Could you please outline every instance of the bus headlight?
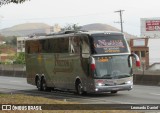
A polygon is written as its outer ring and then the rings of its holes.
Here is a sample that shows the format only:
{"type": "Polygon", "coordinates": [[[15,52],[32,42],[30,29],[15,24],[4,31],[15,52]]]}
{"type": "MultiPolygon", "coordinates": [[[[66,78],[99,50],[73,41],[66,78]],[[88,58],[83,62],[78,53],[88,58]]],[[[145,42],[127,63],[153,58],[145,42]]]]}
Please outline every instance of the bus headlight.
{"type": "Polygon", "coordinates": [[[98,83],[98,86],[102,86],[103,84],[102,83],[98,83]]]}
{"type": "Polygon", "coordinates": [[[125,84],[133,84],[133,82],[131,81],[126,81],[125,84]]]}
{"type": "Polygon", "coordinates": [[[95,91],[98,91],[98,88],[96,88],[95,91]]]}
{"type": "Polygon", "coordinates": [[[95,80],[96,85],[100,86],[104,86],[105,84],[105,80],[97,79],[99,80],[95,80]]]}

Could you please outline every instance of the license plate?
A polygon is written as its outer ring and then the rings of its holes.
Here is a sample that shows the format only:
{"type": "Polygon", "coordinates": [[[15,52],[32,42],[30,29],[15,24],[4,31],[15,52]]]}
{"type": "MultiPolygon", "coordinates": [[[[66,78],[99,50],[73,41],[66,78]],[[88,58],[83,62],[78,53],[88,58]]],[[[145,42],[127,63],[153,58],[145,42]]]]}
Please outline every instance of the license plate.
{"type": "Polygon", "coordinates": [[[116,81],[112,81],[114,80],[110,81],[105,82],[110,85],[116,85],[116,81]]]}
{"type": "Polygon", "coordinates": [[[112,90],[119,90],[119,88],[112,88],[112,90]]]}

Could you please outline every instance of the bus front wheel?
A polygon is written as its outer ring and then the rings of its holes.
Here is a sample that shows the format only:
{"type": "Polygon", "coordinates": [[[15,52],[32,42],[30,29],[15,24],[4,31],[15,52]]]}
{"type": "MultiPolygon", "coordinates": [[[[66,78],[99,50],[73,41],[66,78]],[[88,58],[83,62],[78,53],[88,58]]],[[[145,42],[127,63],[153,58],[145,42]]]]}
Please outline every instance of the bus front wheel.
{"type": "Polygon", "coordinates": [[[88,93],[84,91],[83,88],[82,83],[79,81],[77,81],[76,84],[76,93],[79,95],[84,95],[88,93]]]}
{"type": "Polygon", "coordinates": [[[47,87],[47,85],[45,79],[43,77],[42,82],[42,89],[43,91],[47,91],[50,92],[51,90],[51,88],[47,87]]]}

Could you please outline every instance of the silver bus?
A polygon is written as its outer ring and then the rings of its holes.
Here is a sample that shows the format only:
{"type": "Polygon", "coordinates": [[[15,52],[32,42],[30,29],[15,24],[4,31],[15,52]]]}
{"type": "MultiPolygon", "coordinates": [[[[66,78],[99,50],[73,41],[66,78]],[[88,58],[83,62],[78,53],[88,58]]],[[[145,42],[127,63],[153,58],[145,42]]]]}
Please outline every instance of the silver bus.
{"type": "Polygon", "coordinates": [[[56,89],[56,88],[61,89],[76,91],[79,95],[87,93],[96,93],[107,92],[116,93],[119,91],[127,90],[131,90],[133,85],[132,61],[133,57],[137,66],[140,66],[140,62],[138,57],[135,53],[130,54],[130,49],[125,38],[123,34],[119,32],[107,32],[109,31],[99,32],[67,32],[45,36],[34,37],[26,39],[25,44],[26,71],[27,79],[27,83],[37,86],[38,90],[43,91],[48,91],[56,89]]]}

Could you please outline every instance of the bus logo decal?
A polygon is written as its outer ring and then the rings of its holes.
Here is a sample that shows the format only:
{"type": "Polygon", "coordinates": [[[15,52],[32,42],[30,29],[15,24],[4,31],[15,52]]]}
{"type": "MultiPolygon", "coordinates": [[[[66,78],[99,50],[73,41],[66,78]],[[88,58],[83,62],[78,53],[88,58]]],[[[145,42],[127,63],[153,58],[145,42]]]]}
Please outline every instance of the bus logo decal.
{"type": "Polygon", "coordinates": [[[65,59],[61,60],[59,57],[59,54],[55,54],[55,63],[53,71],[56,75],[57,72],[68,72],[69,73],[73,71],[73,63],[72,65],[73,61],[71,60],[63,60],[65,59]]]}

